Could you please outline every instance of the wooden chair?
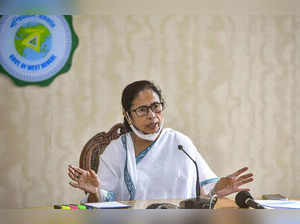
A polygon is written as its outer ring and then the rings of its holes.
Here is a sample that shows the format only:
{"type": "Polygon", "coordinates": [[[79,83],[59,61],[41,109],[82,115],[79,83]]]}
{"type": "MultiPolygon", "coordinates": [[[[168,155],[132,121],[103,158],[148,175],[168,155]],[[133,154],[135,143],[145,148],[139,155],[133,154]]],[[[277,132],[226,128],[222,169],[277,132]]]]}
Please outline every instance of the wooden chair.
{"type": "Polygon", "coordinates": [[[107,132],[101,132],[97,134],[88,141],[81,152],[80,159],[80,168],[87,170],[91,168],[92,169],[97,173],[98,171],[99,161],[99,157],[104,151],[106,147],[112,140],[116,139],[128,131],[122,123],[119,123],[115,125],[106,133],[107,132]]]}

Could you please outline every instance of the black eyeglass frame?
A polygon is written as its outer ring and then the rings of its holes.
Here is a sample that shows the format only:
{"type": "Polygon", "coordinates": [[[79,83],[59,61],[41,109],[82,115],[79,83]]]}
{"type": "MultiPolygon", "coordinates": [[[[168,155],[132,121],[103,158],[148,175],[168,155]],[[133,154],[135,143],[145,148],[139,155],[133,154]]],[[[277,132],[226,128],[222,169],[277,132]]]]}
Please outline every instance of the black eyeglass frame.
{"type": "Polygon", "coordinates": [[[135,113],[138,117],[142,117],[148,115],[150,109],[153,113],[161,113],[165,108],[165,106],[163,102],[155,102],[153,103],[149,106],[144,105],[142,106],[137,107],[136,109],[130,110],[128,111],[131,112],[135,112],[135,113]],[[142,108],[146,108],[147,110],[146,114],[144,115],[140,115],[137,113],[137,109],[138,110],[142,108]],[[153,107],[158,105],[161,105],[162,107],[161,111],[157,112],[155,112],[153,107]]]}

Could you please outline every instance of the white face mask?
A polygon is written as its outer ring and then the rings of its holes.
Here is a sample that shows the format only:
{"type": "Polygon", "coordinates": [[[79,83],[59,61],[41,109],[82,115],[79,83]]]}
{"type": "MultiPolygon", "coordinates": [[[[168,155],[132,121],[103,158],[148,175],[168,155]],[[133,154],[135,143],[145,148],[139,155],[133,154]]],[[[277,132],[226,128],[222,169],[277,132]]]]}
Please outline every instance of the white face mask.
{"type": "Polygon", "coordinates": [[[129,119],[130,123],[131,123],[130,126],[133,131],[139,138],[150,141],[154,141],[158,136],[163,128],[164,122],[164,118],[162,121],[160,125],[160,127],[158,131],[154,133],[150,134],[145,134],[136,128],[134,126],[132,123],[128,113],[126,111],[127,119],[129,119]]]}
{"type": "Polygon", "coordinates": [[[150,134],[145,134],[134,127],[135,126],[131,124],[130,126],[133,131],[139,138],[150,141],[154,141],[158,136],[163,128],[164,122],[164,120],[162,120],[159,130],[157,132],[150,134]]]}

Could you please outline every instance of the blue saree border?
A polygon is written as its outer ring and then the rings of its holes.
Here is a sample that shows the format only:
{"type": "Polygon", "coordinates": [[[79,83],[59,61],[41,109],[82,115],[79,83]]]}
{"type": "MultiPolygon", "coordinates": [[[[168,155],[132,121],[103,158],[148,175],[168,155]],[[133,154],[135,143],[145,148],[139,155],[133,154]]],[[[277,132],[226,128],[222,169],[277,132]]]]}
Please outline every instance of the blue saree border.
{"type": "Polygon", "coordinates": [[[208,184],[218,182],[220,178],[210,178],[212,179],[207,179],[201,182],[200,183],[201,188],[202,187],[208,184]]]}
{"type": "Polygon", "coordinates": [[[128,153],[127,146],[126,134],[125,134],[121,136],[122,143],[124,148],[126,152],[126,157],[124,171],[124,178],[126,186],[130,195],[130,196],[129,200],[134,200],[135,198],[136,189],[134,185],[131,177],[128,171],[127,162],[128,153]]]}

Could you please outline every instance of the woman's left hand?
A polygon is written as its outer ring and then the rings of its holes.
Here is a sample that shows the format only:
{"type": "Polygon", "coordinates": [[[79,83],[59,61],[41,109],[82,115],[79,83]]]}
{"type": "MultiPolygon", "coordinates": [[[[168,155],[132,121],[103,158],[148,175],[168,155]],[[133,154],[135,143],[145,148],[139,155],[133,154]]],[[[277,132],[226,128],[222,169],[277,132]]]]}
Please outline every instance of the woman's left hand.
{"type": "Polygon", "coordinates": [[[241,174],[248,170],[248,167],[243,167],[245,168],[240,169],[232,174],[225,177],[222,177],[217,183],[214,188],[213,192],[219,196],[217,197],[223,197],[228,195],[234,193],[242,191],[248,191],[251,189],[245,188],[240,188],[240,186],[241,186],[248,183],[253,181],[253,174],[251,173],[249,173],[242,175],[241,174]]]}

